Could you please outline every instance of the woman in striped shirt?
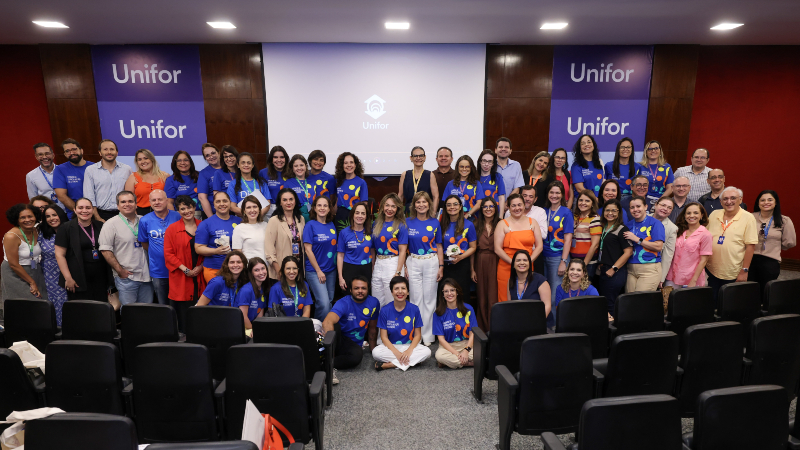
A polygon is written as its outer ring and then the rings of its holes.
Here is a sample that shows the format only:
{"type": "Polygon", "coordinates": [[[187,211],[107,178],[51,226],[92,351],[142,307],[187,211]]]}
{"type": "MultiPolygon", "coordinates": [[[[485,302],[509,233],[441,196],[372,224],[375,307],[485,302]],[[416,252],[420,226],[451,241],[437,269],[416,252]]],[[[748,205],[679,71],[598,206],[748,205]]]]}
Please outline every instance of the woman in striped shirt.
{"type": "Polygon", "coordinates": [[[587,273],[591,281],[594,277],[597,261],[597,249],[599,245],[602,230],[600,217],[597,213],[597,200],[594,194],[589,190],[582,190],[573,209],[574,223],[574,233],[569,257],[583,260],[587,268],[587,273]]]}

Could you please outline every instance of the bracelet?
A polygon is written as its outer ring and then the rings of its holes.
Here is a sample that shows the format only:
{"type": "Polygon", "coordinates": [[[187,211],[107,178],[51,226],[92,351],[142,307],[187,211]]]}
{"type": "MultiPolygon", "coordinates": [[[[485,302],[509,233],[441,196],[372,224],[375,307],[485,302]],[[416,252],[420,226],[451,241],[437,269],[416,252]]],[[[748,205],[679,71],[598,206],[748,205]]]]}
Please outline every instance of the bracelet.
{"type": "Polygon", "coordinates": [[[440,264],[439,267],[444,267],[444,265],[442,264],[440,264]]]}

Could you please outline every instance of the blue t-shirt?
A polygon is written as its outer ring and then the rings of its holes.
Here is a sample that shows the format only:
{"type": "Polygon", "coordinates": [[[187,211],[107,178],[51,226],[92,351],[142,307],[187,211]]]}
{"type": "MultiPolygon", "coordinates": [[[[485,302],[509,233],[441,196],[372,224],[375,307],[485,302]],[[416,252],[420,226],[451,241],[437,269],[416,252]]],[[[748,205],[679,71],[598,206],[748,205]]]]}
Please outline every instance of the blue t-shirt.
{"type": "Polygon", "coordinates": [[[223,277],[219,276],[216,276],[211,279],[207,285],[203,295],[211,300],[208,305],[213,306],[231,306],[236,300],[237,292],[238,292],[236,288],[230,288],[226,285],[223,277]]]}
{"type": "MultiPolygon", "coordinates": [[[[251,322],[256,319],[258,315],[265,307],[265,294],[262,289],[260,298],[256,298],[253,288],[251,283],[247,282],[240,290],[231,306],[236,307],[245,306],[249,307],[247,315],[248,318],[251,322]]],[[[264,285],[262,285],[263,290],[264,285]]]]}
{"type": "MultiPolygon", "coordinates": [[[[231,215],[228,220],[223,220],[216,214],[198,224],[195,242],[206,246],[213,249],[218,247],[214,240],[223,236],[228,236],[229,246],[232,241],[233,228],[241,222],[241,218],[231,215]]],[[[226,255],[213,255],[204,257],[203,266],[210,269],[220,269],[225,259],[226,255]]]]}
{"type": "MultiPolygon", "coordinates": [[[[473,184],[462,180],[459,184],[459,187],[455,187],[453,180],[449,181],[444,190],[441,200],[445,202],[447,197],[451,195],[456,195],[461,199],[464,212],[471,210],[479,201],[486,197],[484,188],[481,182],[477,182],[473,184]]],[[[444,204],[441,205],[444,209],[444,204]]]]}
{"type": "MultiPolygon", "coordinates": [[[[323,224],[315,220],[311,220],[305,224],[302,236],[302,242],[305,244],[311,244],[313,253],[320,270],[326,274],[336,269],[336,260],[338,249],[337,250],[336,231],[334,225],[330,223],[323,224]]],[[[306,272],[314,272],[315,270],[307,257],[305,263],[306,272]]]]}
{"type": "Polygon", "coordinates": [[[565,292],[560,283],[556,288],[556,293],[554,302],[551,307],[551,312],[548,316],[547,321],[547,327],[555,327],[556,307],[560,301],[566,298],[582,296],[599,296],[598,292],[594,286],[589,285],[586,290],[581,290],[577,291],[571,290],[569,293],[565,292]]]}
{"type": "Polygon", "coordinates": [[[555,213],[548,208],[546,211],[548,219],[548,228],[547,236],[544,241],[543,253],[545,257],[561,257],[564,246],[564,242],[565,234],[574,234],[574,217],[572,213],[568,208],[561,206],[555,213]]]}
{"type": "MultiPolygon", "coordinates": [[[[53,185],[54,189],[67,189],[67,196],[74,201],[84,197],[84,175],[85,171],[91,164],[88,162],[82,166],[73,166],[70,162],[66,162],[59,165],[54,169],[53,176],[53,185]]],[[[71,218],[73,214],[71,210],[67,210],[68,216],[71,218]]]]}
{"type": "Polygon", "coordinates": [[[667,163],[662,166],[646,164],[648,165],[642,165],[641,174],[647,177],[649,185],[649,189],[647,195],[651,197],[661,197],[666,190],[667,185],[674,183],[674,174],[669,164],[667,163]]]}
{"type": "Polygon", "coordinates": [[[284,314],[290,317],[302,317],[304,306],[313,304],[312,303],[310,290],[307,283],[305,283],[306,296],[301,296],[298,287],[289,288],[293,295],[287,296],[283,290],[280,282],[276,282],[270,290],[269,295],[268,307],[272,308],[276,304],[282,305],[284,314]]]}
{"type": "MultiPolygon", "coordinates": [[[[228,185],[227,191],[226,191],[232,203],[237,204],[256,191],[260,191],[267,200],[272,200],[272,198],[267,185],[259,183],[256,179],[249,181],[241,180],[238,193],[236,190],[235,192],[236,183],[232,182],[228,185]]],[[[267,206],[262,204],[262,208],[267,206]]]]}
{"type": "Polygon", "coordinates": [[[378,255],[392,255],[399,256],[399,245],[408,245],[408,230],[406,226],[401,223],[398,227],[394,227],[392,222],[384,223],[384,224],[377,237],[373,241],[375,250],[378,255]]]}
{"type": "MultiPolygon", "coordinates": [[[[455,233],[457,224],[455,222],[451,222],[448,228],[443,231],[443,249],[446,253],[448,247],[452,245],[458,245],[462,252],[463,253],[469,249],[469,243],[474,242],[477,240],[476,230],[474,224],[468,220],[464,220],[464,229],[457,236],[455,233]]],[[[445,264],[450,264],[447,257],[445,257],[445,264]]]]}
{"type": "Polygon", "coordinates": [[[404,309],[399,312],[396,309],[393,301],[381,308],[377,324],[378,328],[387,330],[388,337],[389,341],[396,345],[409,344],[413,341],[414,328],[421,328],[423,324],[419,308],[406,300],[404,309]]]}
{"type": "Polygon", "coordinates": [[[315,175],[309,174],[307,179],[312,188],[311,198],[314,199],[320,196],[324,196],[330,198],[334,191],[336,184],[335,178],[330,174],[322,170],[320,173],[315,175]]]}
{"type": "Polygon", "coordinates": [[[356,176],[352,179],[344,179],[341,185],[337,187],[337,206],[350,210],[356,204],[360,202],[367,201],[368,197],[368,188],[366,183],[361,177],[356,176]]]}
{"type": "Polygon", "coordinates": [[[218,169],[213,176],[212,190],[215,192],[221,191],[226,192],[230,183],[235,180],[235,173],[227,172],[223,171],[223,169],[218,169]]]}
{"type": "Polygon", "coordinates": [[[271,199],[276,200],[279,192],[283,187],[286,180],[282,176],[282,172],[277,170],[277,178],[271,180],[268,176],[268,169],[265,168],[260,171],[259,174],[263,179],[267,180],[268,188],[271,195],[271,199]]]}
{"type": "Polygon", "coordinates": [[[452,309],[446,308],[445,313],[441,316],[434,314],[432,318],[432,334],[436,336],[443,336],[448,343],[463,341],[468,341],[470,333],[472,332],[471,327],[474,322],[475,316],[474,309],[470,305],[465,303],[464,306],[467,310],[466,316],[461,313],[458,309],[452,309]]]}
{"type": "MultiPolygon", "coordinates": [[[[662,223],[651,216],[646,216],[643,221],[639,222],[632,220],[624,224],[638,237],[646,241],[654,242],[657,241],[665,242],[665,231],[662,223]]],[[[630,259],[628,260],[628,264],[636,264],[657,263],[661,263],[661,252],[655,252],[648,250],[643,247],[637,241],[632,243],[633,253],[630,259]]]]}
{"type": "Polygon", "coordinates": [[[203,193],[207,195],[209,202],[211,206],[212,213],[216,211],[213,202],[213,177],[216,171],[219,170],[211,166],[205,166],[199,173],[197,185],[197,194],[203,193]]]}
{"type": "Polygon", "coordinates": [[[181,195],[186,195],[191,197],[197,205],[197,183],[193,181],[190,176],[180,175],[184,182],[178,182],[173,175],[167,178],[165,182],[165,190],[167,198],[174,199],[181,195]]]}
{"type": "Polygon", "coordinates": [[[296,178],[288,178],[284,184],[284,188],[292,189],[297,195],[301,205],[306,204],[308,210],[310,211],[311,207],[310,207],[313,197],[313,190],[309,179],[301,181],[296,178]]]}
{"type": "Polygon", "coordinates": [[[364,265],[371,263],[371,251],[373,247],[372,235],[366,234],[363,230],[357,232],[352,230],[351,227],[346,227],[340,232],[337,244],[337,252],[344,254],[344,262],[349,264],[364,265]]]}
{"type": "Polygon", "coordinates": [[[138,242],[148,242],[148,255],[150,276],[154,278],[169,278],[169,271],[165,265],[164,248],[164,237],[167,227],[173,223],[181,220],[181,216],[177,211],[168,210],[166,217],[162,219],[157,216],[155,212],[151,212],[140,218],[138,229],[138,242]]]}
{"type": "Polygon", "coordinates": [[[348,295],[336,301],[331,311],[340,317],[339,322],[342,334],[358,345],[362,345],[365,339],[369,322],[378,320],[380,309],[380,304],[378,299],[372,296],[368,296],[363,302],[359,303],[352,299],[352,295],[348,295]]]}
{"type": "Polygon", "coordinates": [[[442,235],[440,223],[436,218],[430,218],[424,221],[415,218],[407,219],[408,237],[408,250],[411,254],[422,255],[437,252],[437,244],[442,244],[442,235]]]}
{"type": "Polygon", "coordinates": [[[501,174],[497,173],[496,176],[496,181],[491,181],[491,175],[481,176],[479,181],[482,185],[484,189],[484,197],[491,197],[497,202],[499,202],[499,196],[505,196],[507,195],[503,178],[501,174]]]}
{"type": "MultiPolygon", "coordinates": [[[[572,181],[573,185],[579,183],[583,183],[584,188],[589,190],[598,196],[600,188],[604,180],[603,176],[604,172],[603,167],[595,167],[593,161],[586,161],[587,165],[587,169],[576,164],[571,168],[572,181]]],[[[577,192],[576,197],[580,194],[577,192]]]]}
{"type": "MultiPolygon", "coordinates": [[[[632,179],[633,177],[629,176],[629,165],[619,164],[619,178],[613,174],[613,161],[605,164],[605,178],[615,180],[619,183],[622,195],[632,195],[632,179]]],[[[639,163],[634,163],[634,177],[639,174],[641,173],[642,167],[639,163]]],[[[598,197],[601,195],[599,192],[598,197]]]]}

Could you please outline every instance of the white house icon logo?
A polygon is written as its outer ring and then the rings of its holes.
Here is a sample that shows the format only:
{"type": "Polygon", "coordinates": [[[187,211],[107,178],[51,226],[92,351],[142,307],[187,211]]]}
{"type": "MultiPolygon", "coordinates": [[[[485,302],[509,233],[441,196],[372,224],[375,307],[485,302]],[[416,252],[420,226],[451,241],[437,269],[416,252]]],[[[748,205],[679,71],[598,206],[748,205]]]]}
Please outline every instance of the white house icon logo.
{"type": "Polygon", "coordinates": [[[376,95],[372,95],[372,96],[364,102],[367,104],[367,110],[364,112],[374,119],[376,119],[385,114],[384,107],[385,100],[382,99],[376,95]]]}

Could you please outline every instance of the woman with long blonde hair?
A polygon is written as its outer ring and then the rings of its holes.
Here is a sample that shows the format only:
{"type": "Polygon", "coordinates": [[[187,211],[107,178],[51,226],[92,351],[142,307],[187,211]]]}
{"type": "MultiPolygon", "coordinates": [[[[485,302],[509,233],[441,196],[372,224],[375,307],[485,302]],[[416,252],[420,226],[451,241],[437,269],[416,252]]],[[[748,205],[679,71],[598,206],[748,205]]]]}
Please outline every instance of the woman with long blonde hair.
{"type": "Polygon", "coordinates": [[[134,193],[136,197],[137,211],[137,215],[144,215],[152,211],[149,199],[150,193],[155,190],[164,190],[165,181],[169,174],[160,170],[158,163],[153,153],[147,149],[140,149],[135,153],[134,158],[137,170],[130,175],[125,184],[124,190],[134,193]]]}
{"type": "Polygon", "coordinates": [[[395,193],[389,193],[381,200],[373,227],[373,239],[376,255],[371,282],[373,295],[379,300],[381,307],[393,301],[389,285],[393,277],[401,275],[406,262],[408,243],[408,233],[402,200],[395,193]]]}

